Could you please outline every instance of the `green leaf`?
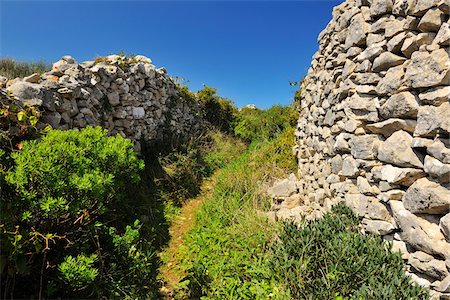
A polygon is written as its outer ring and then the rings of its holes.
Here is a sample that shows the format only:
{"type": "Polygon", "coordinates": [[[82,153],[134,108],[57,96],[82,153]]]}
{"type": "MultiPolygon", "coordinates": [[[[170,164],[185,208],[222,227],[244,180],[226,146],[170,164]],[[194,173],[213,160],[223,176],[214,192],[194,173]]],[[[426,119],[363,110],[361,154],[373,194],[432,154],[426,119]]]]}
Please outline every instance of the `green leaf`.
{"type": "Polygon", "coordinates": [[[39,119],[35,116],[30,116],[29,119],[31,125],[34,126],[37,124],[38,120],[39,119]]]}
{"type": "Polygon", "coordinates": [[[24,121],[25,118],[26,120],[26,113],[25,111],[21,111],[17,113],[17,117],[18,121],[24,121]]]}

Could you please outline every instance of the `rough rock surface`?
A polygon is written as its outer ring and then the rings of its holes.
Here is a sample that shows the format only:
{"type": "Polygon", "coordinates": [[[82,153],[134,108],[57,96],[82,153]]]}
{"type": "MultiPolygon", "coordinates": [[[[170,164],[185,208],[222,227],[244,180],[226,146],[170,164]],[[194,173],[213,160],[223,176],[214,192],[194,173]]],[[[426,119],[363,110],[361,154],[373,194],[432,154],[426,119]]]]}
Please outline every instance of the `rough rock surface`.
{"type": "Polygon", "coordinates": [[[41,120],[50,125],[55,129],[63,129],[82,128],[90,125],[95,126],[100,125],[109,130],[110,134],[118,133],[133,140],[137,151],[141,148],[140,142],[174,137],[183,138],[187,137],[202,126],[198,114],[196,104],[183,101],[173,79],[167,75],[164,68],[156,68],[149,58],[139,55],[131,58],[115,55],[111,55],[91,61],[87,61],[79,64],[70,56],[65,56],[53,65],[52,70],[42,75],[35,74],[21,79],[16,79],[2,83],[1,87],[10,91],[18,99],[29,105],[36,106],[42,113],[41,120]]]}
{"type": "Polygon", "coordinates": [[[299,167],[295,184],[298,190],[297,196],[301,209],[294,207],[283,214],[296,218],[296,212],[325,211],[332,203],[344,202],[360,217],[363,231],[381,235],[393,242],[394,248],[400,250],[409,267],[413,280],[432,289],[433,297],[450,297],[450,245],[449,241],[450,227],[450,168],[450,108],[449,9],[448,0],[348,0],[334,8],[332,20],[318,37],[319,49],[312,59],[311,67],[302,83],[298,125],[295,134],[296,140],[295,153],[298,159],[299,167]]]}

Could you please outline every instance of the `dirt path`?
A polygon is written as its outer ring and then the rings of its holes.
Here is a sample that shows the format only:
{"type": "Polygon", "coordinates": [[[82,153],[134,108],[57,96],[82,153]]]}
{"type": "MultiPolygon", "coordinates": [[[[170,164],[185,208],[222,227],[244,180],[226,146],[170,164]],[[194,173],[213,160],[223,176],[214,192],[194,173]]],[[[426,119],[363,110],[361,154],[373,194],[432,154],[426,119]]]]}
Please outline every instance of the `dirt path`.
{"type": "Polygon", "coordinates": [[[178,216],[176,216],[169,230],[171,239],[166,249],[160,254],[163,264],[160,268],[161,279],[163,280],[165,284],[160,290],[165,299],[174,299],[173,294],[176,286],[184,276],[183,272],[179,269],[178,252],[184,240],[185,236],[194,225],[196,213],[199,206],[203,200],[208,198],[213,192],[219,172],[218,170],[208,179],[203,182],[200,195],[193,199],[187,201],[187,203],[182,207],[181,212],[178,216]]]}

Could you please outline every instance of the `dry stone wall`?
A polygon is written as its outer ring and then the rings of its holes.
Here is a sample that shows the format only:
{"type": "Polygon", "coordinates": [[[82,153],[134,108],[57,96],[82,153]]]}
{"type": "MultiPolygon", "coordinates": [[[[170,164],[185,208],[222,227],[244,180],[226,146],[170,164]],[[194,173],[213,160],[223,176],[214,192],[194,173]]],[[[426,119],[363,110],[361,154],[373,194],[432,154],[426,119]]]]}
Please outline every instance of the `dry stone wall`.
{"type": "Polygon", "coordinates": [[[109,130],[112,135],[118,133],[133,140],[138,151],[140,150],[140,140],[148,141],[170,138],[184,138],[196,132],[202,125],[198,108],[195,103],[185,101],[180,95],[175,83],[166,73],[165,68],[156,68],[148,57],[136,56],[132,58],[114,55],[78,64],[72,57],[66,56],[54,64],[52,70],[42,75],[34,74],[28,77],[15,79],[4,83],[4,87],[18,99],[31,106],[37,107],[41,112],[41,120],[56,129],[68,129],[99,125],[109,130]]]}
{"type": "Polygon", "coordinates": [[[302,84],[302,102],[296,135],[297,145],[293,150],[299,161],[298,177],[293,176],[278,183],[268,191],[274,198],[274,208],[278,218],[297,217],[306,212],[311,216],[318,216],[334,203],[345,202],[361,219],[362,228],[366,232],[381,235],[392,242],[395,249],[401,251],[408,264],[407,271],[417,283],[431,288],[433,298],[450,298],[450,184],[450,102],[450,64],[449,53],[450,39],[449,2],[438,0],[348,0],[334,9],[332,20],[318,38],[320,48],[314,56],[308,73],[302,84]]]}

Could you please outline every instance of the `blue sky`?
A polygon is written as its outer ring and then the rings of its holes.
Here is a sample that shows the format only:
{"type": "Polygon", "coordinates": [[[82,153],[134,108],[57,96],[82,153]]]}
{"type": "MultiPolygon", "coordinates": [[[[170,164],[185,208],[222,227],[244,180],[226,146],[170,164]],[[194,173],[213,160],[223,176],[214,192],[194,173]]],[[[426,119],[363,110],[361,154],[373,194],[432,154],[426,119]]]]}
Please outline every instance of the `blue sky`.
{"type": "Polygon", "coordinates": [[[252,103],[265,109],[273,104],[287,104],[292,101],[294,89],[289,86],[289,81],[298,81],[307,71],[312,56],[318,48],[317,37],[331,18],[332,8],[341,1],[219,1],[40,1],[0,0],[1,19],[0,56],[6,56],[21,60],[45,60],[49,62],[57,61],[63,55],[70,54],[79,62],[104,55],[117,53],[123,49],[126,53],[147,55],[157,67],[165,66],[170,75],[187,78],[189,87],[194,91],[202,88],[203,84],[218,88],[220,96],[233,99],[238,106],[252,103]]]}

